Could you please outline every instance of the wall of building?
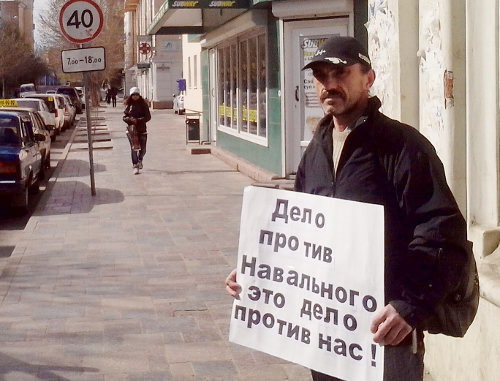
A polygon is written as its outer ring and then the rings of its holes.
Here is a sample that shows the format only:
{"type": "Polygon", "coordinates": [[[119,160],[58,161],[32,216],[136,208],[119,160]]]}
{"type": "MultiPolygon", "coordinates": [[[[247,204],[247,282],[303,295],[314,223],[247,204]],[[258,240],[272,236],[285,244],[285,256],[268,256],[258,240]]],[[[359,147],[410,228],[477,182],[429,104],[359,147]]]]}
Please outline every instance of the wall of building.
{"type": "Polygon", "coordinates": [[[0,20],[3,22],[7,22],[12,23],[18,27],[21,34],[28,45],[34,48],[33,15],[33,0],[22,0],[18,1],[0,1],[0,20]]]}
{"type": "Polygon", "coordinates": [[[260,167],[277,174],[282,173],[282,152],[281,148],[282,142],[281,113],[281,99],[279,95],[280,85],[280,81],[279,77],[280,73],[279,48],[279,41],[278,22],[272,16],[270,10],[268,15],[267,36],[268,60],[268,83],[267,94],[268,110],[267,114],[268,134],[268,142],[267,146],[258,145],[231,135],[219,131],[217,135],[217,145],[231,152],[235,153],[242,158],[260,167]]]}
{"type": "Polygon", "coordinates": [[[201,46],[199,42],[189,42],[189,35],[184,35],[182,39],[183,43],[183,76],[186,80],[186,90],[184,100],[186,111],[203,112],[202,85],[202,72],[201,68],[202,64],[201,50],[201,46]]]}
{"type": "Polygon", "coordinates": [[[369,0],[368,35],[370,53],[377,76],[374,92],[384,101],[384,112],[390,116],[408,122],[420,130],[434,145],[444,165],[448,181],[467,220],[469,227],[469,238],[474,244],[474,250],[480,273],[481,295],[480,307],[475,321],[463,340],[439,335],[427,335],[425,365],[435,380],[492,380],[497,378],[500,371],[499,354],[500,283],[499,182],[499,60],[499,0],[488,0],[480,3],[470,0],[369,0]]]}
{"type": "Polygon", "coordinates": [[[159,35],[154,37],[154,53],[149,58],[152,64],[149,74],[152,81],[152,99],[154,102],[153,107],[158,108],[172,108],[173,94],[177,94],[177,80],[182,78],[182,40],[180,35],[159,35]]]}

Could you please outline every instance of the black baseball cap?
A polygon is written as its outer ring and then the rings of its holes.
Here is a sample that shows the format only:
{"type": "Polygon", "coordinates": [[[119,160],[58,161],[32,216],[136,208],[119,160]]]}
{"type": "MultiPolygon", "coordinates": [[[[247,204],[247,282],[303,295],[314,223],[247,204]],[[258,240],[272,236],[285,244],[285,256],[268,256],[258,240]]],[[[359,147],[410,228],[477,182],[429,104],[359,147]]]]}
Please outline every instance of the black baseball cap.
{"type": "Polygon", "coordinates": [[[315,64],[322,62],[337,65],[341,65],[350,66],[358,63],[366,67],[371,68],[371,62],[367,50],[355,38],[348,36],[335,36],[328,39],[319,46],[313,58],[308,64],[304,66],[302,70],[313,68],[315,64]]]}

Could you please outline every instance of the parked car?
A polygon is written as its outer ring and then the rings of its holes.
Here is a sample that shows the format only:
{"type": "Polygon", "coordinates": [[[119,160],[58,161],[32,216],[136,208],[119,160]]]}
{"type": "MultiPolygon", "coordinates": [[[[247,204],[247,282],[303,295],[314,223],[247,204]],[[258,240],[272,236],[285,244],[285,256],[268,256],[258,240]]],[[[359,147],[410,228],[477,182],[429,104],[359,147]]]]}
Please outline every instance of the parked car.
{"type": "Polygon", "coordinates": [[[46,90],[46,94],[56,94],[56,90],[48,89],[50,90],[46,90]]]}
{"type": "Polygon", "coordinates": [[[63,96],[59,94],[36,94],[29,97],[31,98],[35,98],[44,100],[50,111],[54,115],[56,122],[56,134],[60,133],[64,128],[64,111],[65,105],[63,96]]]}
{"type": "Polygon", "coordinates": [[[56,135],[56,121],[54,115],[50,111],[43,99],[33,98],[16,98],[14,99],[4,100],[0,100],[0,107],[21,107],[32,108],[36,110],[42,118],[46,126],[50,132],[51,141],[55,141],[56,135]]]}
{"type": "Polygon", "coordinates": [[[6,111],[0,110],[0,196],[1,201],[8,200],[10,205],[19,210],[24,212],[28,210],[29,193],[38,191],[39,182],[43,174],[42,156],[40,150],[39,142],[46,140],[45,136],[34,132],[33,127],[33,122],[29,113],[17,111],[6,111]]]}
{"type": "Polygon", "coordinates": [[[37,142],[41,154],[42,166],[42,173],[40,177],[43,178],[45,170],[50,168],[51,140],[50,136],[50,132],[37,110],[33,108],[26,108],[17,107],[13,108],[4,108],[0,109],[2,111],[10,111],[18,113],[29,117],[31,121],[31,126],[35,136],[40,135],[44,137],[43,141],[40,136],[37,142]]]}
{"type": "Polygon", "coordinates": [[[71,128],[74,124],[75,119],[76,115],[76,108],[72,103],[70,97],[64,94],[60,94],[64,97],[65,107],[64,114],[65,122],[64,120],[65,125],[64,129],[71,128]]]}
{"type": "Polygon", "coordinates": [[[85,92],[84,87],[75,87],[80,98],[82,105],[82,109],[85,109],[86,105],[85,100],[85,92]]]}
{"type": "Polygon", "coordinates": [[[180,115],[185,113],[184,100],[184,96],[183,94],[175,95],[174,93],[173,98],[174,96],[173,103],[173,107],[174,113],[178,114],[180,115]]]}
{"type": "Polygon", "coordinates": [[[24,97],[32,95],[37,93],[35,85],[32,83],[29,83],[25,84],[21,84],[19,90],[19,95],[22,97],[24,97]]]}
{"type": "Polygon", "coordinates": [[[70,86],[61,86],[56,89],[56,93],[68,95],[70,97],[73,104],[76,108],[76,112],[77,114],[81,114],[83,109],[80,98],[77,91],[74,87],[70,86]]]}

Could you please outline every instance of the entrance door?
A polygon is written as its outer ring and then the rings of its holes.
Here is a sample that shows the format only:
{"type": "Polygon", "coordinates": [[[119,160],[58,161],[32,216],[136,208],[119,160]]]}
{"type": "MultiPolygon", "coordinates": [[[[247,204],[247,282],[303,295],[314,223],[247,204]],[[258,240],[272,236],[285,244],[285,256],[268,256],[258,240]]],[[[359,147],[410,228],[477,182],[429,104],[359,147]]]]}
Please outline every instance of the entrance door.
{"type": "Polygon", "coordinates": [[[284,21],[284,45],[285,79],[284,83],[285,125],[285,136],[286,174],[294,173],[300,161],[301,156],[312,137],[314,129],[324,114],[316,95],[314,85],[312,81],[312,70],[301,71],[301,68],[311,60],[318,45],[328,38],[335,35],[348,35],[349,17],[319,20],[289,21],[284,21]]]}
{"type": "Polygon", "coordinates": [[[217,66],[216,59],[216,49],[209,49],[209,88],[210,110],[210,119],[209,136],[211,141],[215,142],[217,134],[217,112],[216,91],[216,70],[217,66]]]}

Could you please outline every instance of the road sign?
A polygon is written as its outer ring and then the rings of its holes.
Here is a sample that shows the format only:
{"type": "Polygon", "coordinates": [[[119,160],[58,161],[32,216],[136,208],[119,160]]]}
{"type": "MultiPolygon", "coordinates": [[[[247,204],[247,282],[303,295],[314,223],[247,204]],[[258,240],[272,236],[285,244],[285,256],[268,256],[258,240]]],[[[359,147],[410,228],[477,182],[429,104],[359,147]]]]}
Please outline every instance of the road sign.
{"type": "Polygon", "coordinates": [[[139,50],[141,54],[149,54],[151,51],[151,47],[148,43],[144,42],[141,42],[139,46],[139,50]]]}
{"type": "Polygon", "coordinates": [[[103,13],[98,4],[91,0],[71,0],[64,4],[59,14],[59,22],[63,35],[70,41],[76,43],[83,43],[93,40],[100,32],[103,25],[103,13]]]}
{"type": "Polygon", "coordinates": [[[106,66],[105,63],[105,51],[104,47],[94,47],[92,48],[84,48],[80,49],[64,50],[61,52],[63,72],[66,73],[84,72],[91,71],[97,71],[104,70],[106,66]]]}

